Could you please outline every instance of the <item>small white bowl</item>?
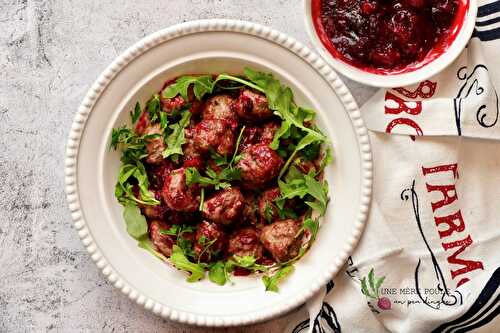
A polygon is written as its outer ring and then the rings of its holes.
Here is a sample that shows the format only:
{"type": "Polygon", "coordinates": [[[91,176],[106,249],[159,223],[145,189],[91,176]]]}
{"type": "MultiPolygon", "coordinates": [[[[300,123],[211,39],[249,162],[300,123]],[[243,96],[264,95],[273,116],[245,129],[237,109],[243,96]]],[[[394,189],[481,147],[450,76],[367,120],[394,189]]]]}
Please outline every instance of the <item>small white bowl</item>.
{"type": "Polygon", "coordinates": [[[410,65],[412,66],[397,72],[377,73],[373,73],[354,66],[341,59],[328,50],[328,48],[334,49],[333,45],[322,41],[318,34],[317,27],[320,24],[314,24],[313,7],[319,0],[304,0],[305,12],[306,29],[316,49],[325,60],[340,73],[353,80],[368,85],[378,87],[398,87],[411,85],[425,80],[435,75],[444,69],[449,65],[458,57],[469,41],[474,29],[477,13],[477,0],[460,0],[460,7],[464,9],[464,21],[453,29],[446,47],[442,50],[434,52],[432,57],[427,57],[422,62],[410,65]]]}

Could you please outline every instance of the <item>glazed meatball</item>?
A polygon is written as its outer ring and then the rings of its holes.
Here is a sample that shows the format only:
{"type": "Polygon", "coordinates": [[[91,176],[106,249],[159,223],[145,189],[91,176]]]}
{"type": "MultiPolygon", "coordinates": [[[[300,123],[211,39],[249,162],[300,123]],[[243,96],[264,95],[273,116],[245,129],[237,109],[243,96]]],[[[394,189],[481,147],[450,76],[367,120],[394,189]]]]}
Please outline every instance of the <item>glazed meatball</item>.
{"type": "Polygon", "coordinates": [[[160,230],[167,230],[171,227],[167,223],[157,220],[152,220],[149,226],[149,232],[151,241],[159,252],[168,257],[172,254],[172,248],[174,244],[174,236],[166,235],[161,234],[160,230]]]}
{"type": "MultiPolygon", "coordinates": [[[[160,220],[164,218],[165,214],[168,210],[168,207],[163,203],[161,199],[162,199],[161,191],[159,190],[150,189],[150,190],[154,195],[155,199],[160,200],[160,204],[152,206],[153,205],[146,205],[140,204],[138,205],[141,210],[142,214],[151,219],[160,219],[160,220]]],[[[136,196],[138,195],[139,191],[137,188],[137,192],[136,196]]]]}
{"type": "Polygon", "coordinates": [[[203,213],[204,217],[214,222],[227,225],[233,222],[241,216],[244,204],[244,199],[239,189],[235,187],[232,187],[219,191],[206,200],[203,206],[203,213]]]}
{"type": "Polygon", "coordinates": [[[194,251],[199,258],[201,255],[200,261],[209,261],[221,253],[225,250],[227,241],[227,237],[221,226],[215,223],[203,221],[198,227],[195,237],[194,251]]]}
{"type": "Polygon", "coordinates": [[[150,190],[152,190],[158,193],[157,198],[159,200],[161,200],[161,190],[163,186],[164,180],[170,173],[171,171],[175,169],[174,165],[171,161],[167,159],[163,159],[162,163],[151,165],[146,165],[146,169],[148,174],[148,178],[150,186],[150,190]]]}
{"type": "Polygon", "coordinates": [[[269,223],[278,217],[278,211],[273,201],[280,196],[280,189],[277,187],[270,189],[264,191],[259,200],[259,213],[261,217],[269,223]]]}
{"type": "MultiPolygon", "coordinates": [[[[193,114],[197,114],[201,112],[202,102],[197,100],[194,94],[193,86],[188,87],[188,101],[184,100],[182,96],[178,95],[172,98],[165,98],[161,92],[160,94],[160,100],[163,112],[171,113],[177,111],[190,104],[189,111],[193,114]]],[[[162,91],[175,82],[175,80],[171,80],[166,82],[162,90],[162,91]]]]}
{"type": "Polygon", "coordinates": [[[240,152],[245,150],[252,145],[259,143],[261,136],[262,132],[262,128],[261,128],[257,126],[246,126],[243,132],[241,141],[239,146],[239,150],[240,152]]]}
{"type": "Polygon", "coordinates": [[[212,149],[221,155],[228,155],[234,151],[235,140],[235,136],[231,126],[227,121],[215,119],[203,120],[198,124],[196,126],[194,130],[194,145],[197,151],[202,153],[206,153],[212,149]]]}
{"type": "Polygon", "coordinates": [[[159,124],[154,124],[154,125],[147,127],[144,132],[144,135],[160,135],[153,138],[146,139],[146,148],[148,156],[147,155],[146,161],[151,164],[158,164],[162,162],[163,158],[162,153],[165,148],[165,145],[163,136],[163,132],[159,124]]]}
{"type": "Polygon", "coordinates": [[[217,95],[208,99],[205,104],[203,111],[202,116],[204,120],[211,120],[216,119],[221,120],[225,120],[229,122],[233,125],[233,129],[237,127],[237,122],[238,120],[237,115],[232,106],[234,101],[232,97],[228,95],[217,95]]]}
{"type": "Polygon", "coordinates": [[[263,254],[263,247],[259,239],[259,234],[255,228],[251,227],[247,227],[236,231],[230,235],[227,252],[231,255],[243,257],[244,256],[251,256],[257,259],[261,258],[263,254]]]}
{"type": "Polygon", "coordinates": [[[276,261],[281,262],[289,260],[297,255],[301,245],[301,238],[296,236],[301,227],[299,222],[292,219],[278,221],[266,226],[262,229],[260,239],[263,245],[276,261]]]}
{"type": "Polygon", "coordinates": [[[197,184],[188,187],[186,184],[185,168],[180,168],[171,172],[166,178],[163,186],[162,193],[163,200],[170,209],[182,212],[193,212],[197,210],[200,202],[200,190],[197,184]]]}
{"type": "Polygon", "coordinates": [[[249,191],[244,193],[243,192],[244,201],[244,205],[242,213],[242,219],[244,223],[252,224],[253,225],[257,225],[259,221],[258,214],[258,201],[254,193],[249,191]]]}
{"type": "Polygon", "coordinates": [[[203,167],[204,163],[201,155],[196,148],[194,140],[194,132],[195,134],[194,128],[188,128],[184,130],[185,134],[185,139],[186,141],[182,148],[183,150],[183,167],[194,167],[200,169],[203,167]]]}
{"type": "Polygon", "coordinates": [[[268,145],[273,141],[275,134],[281,126],[279,123],[273,121],[265,124],[264,125],[262,129],[262,133],[260,137],[260,143],[262,143],[268,145]]]}
{"type": "Polygon", "coordinates": [[[236,166],[241,170],[241,177],[244,182],[244,185],[249,188],[257,188],[261,187],[274,178],[279,174],[280,169],[283,165],[283,161],[279,155],[265,144],[259,144],[251,146],[242,153],[242,157],[236,166]]]}
{"type": "Polygon", "coordinates": [[[245,120],[252,121],[261,121],[267,119],[273,115],[272,111],[268,108],[268,101],[265,96],[253,91],[248,89],[245,89],[240,92],[238,99],[234,102],[234,108],[240,118],[245,120]]]}

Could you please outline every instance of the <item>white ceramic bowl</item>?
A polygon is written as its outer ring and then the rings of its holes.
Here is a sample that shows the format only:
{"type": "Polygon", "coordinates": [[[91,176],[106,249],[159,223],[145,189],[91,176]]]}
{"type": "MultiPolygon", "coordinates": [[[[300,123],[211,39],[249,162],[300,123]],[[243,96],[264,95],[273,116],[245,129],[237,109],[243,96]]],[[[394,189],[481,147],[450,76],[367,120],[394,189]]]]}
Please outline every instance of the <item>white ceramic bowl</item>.
{"type": "Polygon", "coordinates": [[[433,52],[423,61],[397,73],[373,73],[354,66],[343,60],[338,56],[333,54],[328,48],[334,49],[333,45],[326,41],[322,41],[319,36],[317,28],[319,24],[314,25],[313,9],[313,5],[317,5],[319,0],[304,0],[306,29],[316,49],[325,60],[339,72],[353,80],[368,85],[378,87],[399,87],[411,85],[425,80],[437,74],[453,62],[460,54],[467,44],[473,32],[477,14],[477,0],[459,0],[460,5],[464,12],[464,21],[453,28],[448,41],[446,41],[447,46],[441,50],[433,52]]]}
{"type": "Polygon", "coordinates": [[[71,129],[66,156],[66,192],[75,227],[93,260],[109,281],[135,302],[165,318],[191,324],[211,326],[241,325],[264,320],[288,311],[301,304],[327,283],[342,266],[357,243],[362,232],[369,207],[371,192],[372,166],[369,139],[357,106],[348,90],[333,71],[317,56],[297,41],[277,31],[252,23],[228,20],[209,20],[190,22],[162,30],[145,38],[127,50],[108,67],[90,89],[78,111],[71,129]],[[204,280],[198,283],[187,283],[185,274],[162,262],[136,246],[136,242],[127,234],[122,215],[122,208],[115,200],[113,190],[120,162],[118,152],[110,152],[108,148],[111,129],[129,122],[129,113],[138,99],[143,103],[169,79],[185,73],[241,73],[245,65],[272,73],[293,89],[298,104],[312,107],[318,111],[318,124],[333,142],[335,161],[326,171],[332,199],[317,240],[308,254],[296,264],[296,270],[280,288],[280,293],[265,292],[260,277],[234,277],[235,284],[221,287],[204,280]]]}

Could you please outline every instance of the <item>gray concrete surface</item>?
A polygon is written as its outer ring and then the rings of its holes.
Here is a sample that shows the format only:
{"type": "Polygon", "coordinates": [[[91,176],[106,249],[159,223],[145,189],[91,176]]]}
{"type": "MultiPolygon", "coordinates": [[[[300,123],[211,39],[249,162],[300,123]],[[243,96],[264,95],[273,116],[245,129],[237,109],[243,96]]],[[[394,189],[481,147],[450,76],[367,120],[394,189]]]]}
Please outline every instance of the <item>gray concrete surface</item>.
{"type": "MultiPolygon", "coordinates": [[[[302,0],[146,0],[142,1],[120,0],[105,1],[99,0],[0,0],[0,282],[0,332],[282,332],[287,322],[287,316],[259,325],[229,329],[208,329],[194,328],[162,320],[131,302],[104,280],[84,250],[71,224],[63,189],[63,157],[67,135],[75,112],[86,91],[99,74],[113,59],[130,45],[150,33],[175,23],[204,18],[235,18],[254,21],[277,28],[309,44],[303,25],[302,0]]],[[[348,81],[347,82],[360,104],[374,91],[348,81]]]]}

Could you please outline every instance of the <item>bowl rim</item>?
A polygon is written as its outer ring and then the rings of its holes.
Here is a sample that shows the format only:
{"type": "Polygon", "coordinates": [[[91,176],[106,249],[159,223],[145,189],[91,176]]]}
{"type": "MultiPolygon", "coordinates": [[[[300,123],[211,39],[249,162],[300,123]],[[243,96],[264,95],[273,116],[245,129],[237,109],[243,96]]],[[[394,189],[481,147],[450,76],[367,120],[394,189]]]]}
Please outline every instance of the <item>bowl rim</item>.
{"type": "Polygon", "coordinates": [[[322,57],[325,61],[337,71],[351,80],[374,87],[389,88],[408,86],[424,81],[441,72],[457,59],[468,43],[474,31],[477,14],[478,6],[477,0],[466,0],[469,4],[464,20],[465,21],[455,39],[447,49],[438,57],[422,67],[410,72],[398,74],[378,74],[365,71],[336,58],[330,53],[319,39],[314,26],[311,10],[312,0],[303,0],[304,16],[304,20],[307,33],[315,49],[322,57]]]}
{"type": "Polygon", "coordinates": [[[298,41],[276,30],[252,22],[223,19],[191,21],[175,25],[153,33],[140,40],[120,55],[104,70],[90,88],[78,109],[73,121],[66,146],[65,161],[65,192],[73,223],[83,244],[93,261],[109,282],[119,289],[133,301],[163,318],[179,322],[201,326],[233,326],[263,321],[285,313],[302,304],[330,280],[341,268],[358,243],[365,225],[371,201],[373,168],[370,140],[358,107],[350,92],[335,72],[318,56],[298,41]],[[255,36],[279,45],[289,50],[308,64],[324,79],[336,94],[351,120],[358,144],[361,164],[361,179],[360,202],[351,237],[346,240],[346,246],[337,260],[331,263],[317,279],[317,283],[303,290],[293,302],[282,303],[278,308],[250,319],[242,315],[227,317],[209,317],[188,313],[182,313],[152,299],[130,286],[115,270],[102,254],[87,226],[79,199],[77,178],[78,154],[81,138],[90,114],[101,94],[121,70],[151,48],[175,38],[202,32],[224,32],[222,31],[234,32],[255,36]]]}

